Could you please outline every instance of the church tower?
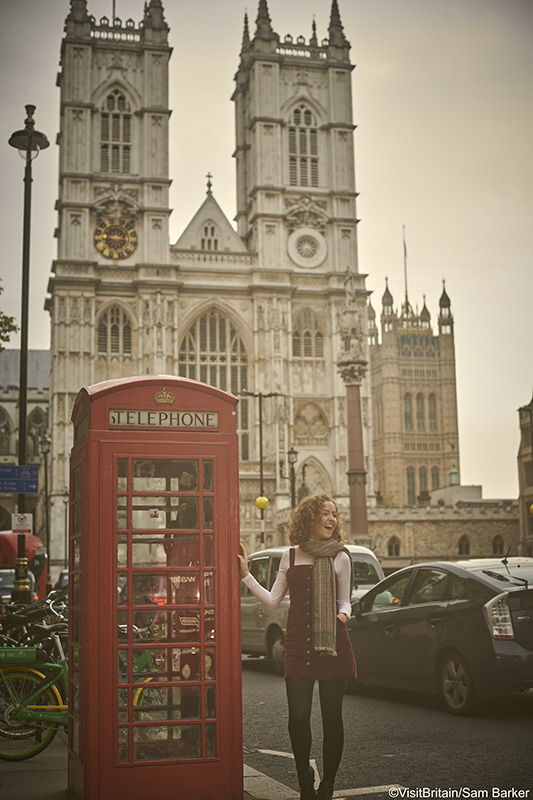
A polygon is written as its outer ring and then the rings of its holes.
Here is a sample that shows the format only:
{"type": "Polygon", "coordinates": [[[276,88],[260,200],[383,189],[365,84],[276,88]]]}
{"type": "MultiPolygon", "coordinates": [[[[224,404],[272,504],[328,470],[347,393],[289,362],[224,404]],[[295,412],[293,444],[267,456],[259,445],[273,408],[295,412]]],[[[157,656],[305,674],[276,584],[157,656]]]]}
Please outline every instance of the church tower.
{"type": "MultiPolygon", "coordinates": [[[[235,107],[237,196],[237,231],[256,261],[253,278],[255,313],[253,327],[256,358],[255,392],[280,391],[285,399],[278,402],[278,448],[281,459],[292,445],[299,451],[298,483],[302,491],[332,490],[339,498],[347,497],[346,390],[335,366],[340,352],[339,312],[346,300],[347,284],[366,306],[365,277],[358,270],[356,202],[350,48],[343,30],[337,0],[332,1],[327,38],[318,39],[315,21],[309,23],[311,37],[286,35],[283,39],[274,31],[266,0],[260,0],[252,39],[246,15],[234,96],[235,107]],[[280,321],[274,331],[268,320],[280,321]]],[[[372,495],[369,389],[366,380],[362,386],[368,485],[367,494],[372,495]]]]}
{"type": "Polygon", "coordinates": [[[380,338],[374,309],[369,305],[369,338],[374,430],[375,481],[378,503],[395,506],[428,505],[432,491],[459,482],[459,447],[454,336],[451,303],[444,287],[439,302],[438,335],[433,332],[430,313],[424,300],[421,312],[414,311],[406,293],[404,302],[399,313],[394,308],[394,300],[387,283],[382,301],[380,338]]]}
{"type": "Polygon", "coordinates": [[[81,386],[114,377],[138,373],[173,371],[176,343],[175,292],[169,292],[168,281],[175,276],[167,267],[169,242],[168,171],[168,64],[171,53],[161,0],[146,2],[141,24],[103,17],[98,22],[88,12],[86,0],[71,0],[61,48],[60,95],[59,168],[57,258],[53,264],[47,305],[51,318],[51,424],[54,449],[52,475],[53,542],[51,555],[62,562],[65,494],[68,486],[68,461],[72,440],[70,416],[74,398],[81,386]]]}

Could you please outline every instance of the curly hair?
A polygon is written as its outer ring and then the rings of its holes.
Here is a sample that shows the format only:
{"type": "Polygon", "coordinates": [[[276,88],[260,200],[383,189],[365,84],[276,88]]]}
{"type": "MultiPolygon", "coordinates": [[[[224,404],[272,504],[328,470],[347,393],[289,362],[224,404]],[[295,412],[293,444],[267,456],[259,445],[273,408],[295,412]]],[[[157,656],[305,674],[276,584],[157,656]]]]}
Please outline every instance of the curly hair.
{"type": "Polygon", "coordinates": [[[331,538],[344,543],[344,522],[343,517],[334,499],[327,494],[324,493],[304,498],[292,512],[289,521],[289,537],[291,545],[297,545],[309,539],[309,535],[312,528],[318,521],[325,503],[330,502],[334,504],[337,514],[337,524],[331,538]]]}

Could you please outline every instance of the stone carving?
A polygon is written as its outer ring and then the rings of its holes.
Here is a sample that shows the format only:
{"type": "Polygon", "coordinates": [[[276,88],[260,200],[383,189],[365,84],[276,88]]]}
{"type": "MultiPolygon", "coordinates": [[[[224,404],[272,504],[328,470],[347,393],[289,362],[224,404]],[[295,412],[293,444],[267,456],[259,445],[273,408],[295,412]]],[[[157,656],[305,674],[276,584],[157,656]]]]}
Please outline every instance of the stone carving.
{"type": "Polygon", "coordinates": [[[348,384],[360,384],[366,373],[368,363],[366,359],[365,344],[365,311],[366,293],[357,293],[353,274],[348,269],[345,281],[346,302],[339,312],[339,329],[343,346],[337,365],[343,381],[348,384]]]}
{"type": "Polygon", "coordinates": [[[324,209],[327,204],[323,201],[316,201],[307,195],[303,195],[295,199],[290,198],[286,199],[286,203],[288,210],[285,216],[285,220],[291,232],[300,228],[312,227],[324,233],[330,220],[324,209]]]}
{"type": "Polygon", "coordinates": [[[126,188],[117,180],[105,186],[96,186],[94,189],[95,203],[95,210],[101,215],[113,217],[132,216],[137,212],[140,207],[138,200],[139,193],[137,189],[126,188]]]}

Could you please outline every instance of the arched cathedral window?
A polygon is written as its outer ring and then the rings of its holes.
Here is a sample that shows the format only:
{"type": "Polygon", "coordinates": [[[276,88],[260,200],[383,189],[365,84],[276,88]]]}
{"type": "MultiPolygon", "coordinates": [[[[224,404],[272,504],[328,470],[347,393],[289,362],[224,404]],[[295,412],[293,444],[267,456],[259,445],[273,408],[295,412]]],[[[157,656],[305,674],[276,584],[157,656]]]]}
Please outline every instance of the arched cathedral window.
{"type": "MultiPolygon", "coordinates": [[[[225,391],[229,391],[238,396],[244,390],[248,388],[248,367],[249,361],[243,341],[231,322],[215,309],[199,318],[193,323],[181,342],[179,354],[179,375],[206,383],[225,391]]],[[[240,459],[249,460],[249,428],[248,399],[240,398],[237,408],[237,430],[240,435],[240,459]]]]}
{"type": "Polygon", "coordinates": [[[466,556],[470,555],[470,542],[468,536],[464,535],[460,537],[458,544],[458,554],[461,555],[466,556]]]}
{"type": "Polygon", "coordinates": [[[318,140],[316,116],[305,104],[301,104],[292,112],[289,123],[289,181],[291,185],[312,186],[318,186],[318,140]]]}
{"type": "Polygon", "coordinates": [[[504,554],[504,541],[501,535],[498,534],[493,538],[492,543],[492,555],[496,556],[504,554]]]}
{"type": "Polygon", "coordinates": [[[40,454],[40,441],[46,431],[46,418],[42,409],[37,407],[29,414],[27,422],[27,455],[31,458],[37,458],[40,454]]]}
{"type": "Polygon", "coordinates": [[[102,172],[121,173],[129,173],[131,169],[131,118],[130,107],[125,96],[118,88],[107,95],[101,109],[100,144],[100,168],[102,172]]]}
{"type": "Polygon", "coordinates": [[[101,354],[114,355],[130,355],[132,350],[132,339],[131,324],[127,315],[117,306],[113,306],[112,308],[102,314],[98,327],[98,352],[101,354]]]}
{"type": "Polygon", "coordinates": [[[415,505],[415,500],[416,496],[415,489],[415,471],[414,467],[409,466],[406,471],[407,485],[407,499],[408,505],[415,505]]]}
{"type": "Polygon", "coordinates": [[[411,396],[408,392],[404,396],[404,427],[406,431],[412,430],[413,426],[412,407],[412,403],[411,396]]]}
{"type": "Polygon", "coordinates": [[[400,541],[397,537],[393,536],[388,540],[387,547],[387,552],[389,557],[394,557],[400,555],[400,541]]]}
{"type": "Polygon", "coordinates": [[[428,422],[430,431],[437,431],[436,403],[435,394],[430,394],[428,397],[428,422]]]}
{"type": "Polygon", "coordinates": [[[293,357],[299,357],[305,359],[324,359],[324,338],[317,319],[310,310],[306,310],[299,313],[295,320],[292,337],[292,345],[293,357]]]}
{"type": "Polygon", "coordinates": [[[0,455],[10,455],[11,435],[11,427],[8,415],[6,413],[3,409],[0,409],[0,455]]]}
{"type": "Polygon", "coordinates": [[[439,488],[440,477],[439,472],[439,467],[434,465],[431,469],[431,487],[433,491],[439,488]]]}

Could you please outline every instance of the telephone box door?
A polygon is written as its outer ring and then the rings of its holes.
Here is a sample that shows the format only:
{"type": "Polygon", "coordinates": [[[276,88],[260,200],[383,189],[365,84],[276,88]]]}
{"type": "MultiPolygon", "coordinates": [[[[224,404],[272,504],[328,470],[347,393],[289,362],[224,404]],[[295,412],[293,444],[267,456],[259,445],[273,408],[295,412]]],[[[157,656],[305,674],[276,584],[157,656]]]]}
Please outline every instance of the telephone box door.
{"type": "Polygon", "coordinates": [[[103,797],[120,797],[126,783],[133,781],[135,790],[129,797],[148,797],[156,779],[161,797],[180,796],[175,787],[177,760],[180,765],[180,786],[202,786],[202,797],[224,800],[239,794],[228,794],[234,762],[242,763],[241,740],[226,734],[233,729],[231,669],[233,629],[223,599],[231,594],[235,556],[228,552],[228,504],[229,448],[224,445],[179,445],[150,447],[126,446],[103,442],[100,463],[105,466],[100,475],[102,507],[111,511],[103,526],[113,530],[113,535],[100,538],[100,590],[113,600],[108,616],[101,614],[100,674],[109,676],[102,686],[100,776],[103,797]]]}

